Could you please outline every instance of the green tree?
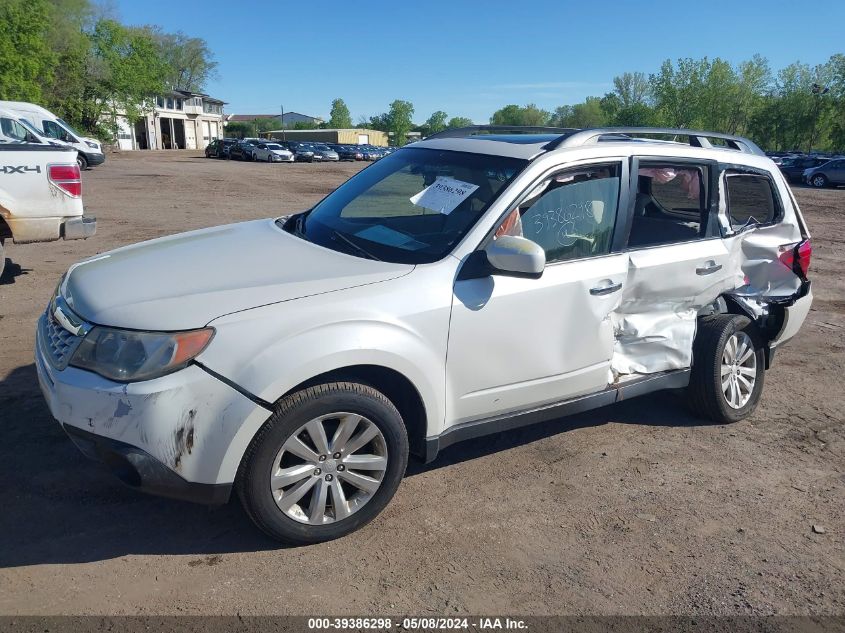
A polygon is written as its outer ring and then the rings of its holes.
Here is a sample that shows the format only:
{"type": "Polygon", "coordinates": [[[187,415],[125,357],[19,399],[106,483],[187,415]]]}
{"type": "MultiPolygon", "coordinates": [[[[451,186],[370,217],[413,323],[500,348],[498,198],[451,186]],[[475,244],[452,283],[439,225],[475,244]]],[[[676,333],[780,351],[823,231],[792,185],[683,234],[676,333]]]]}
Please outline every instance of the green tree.
{"type": "Polygon", "coordinates": [[[330,119],[328,122],[328,127],[332,129],[344,129],[352,127],[352,121],[350,112],[342,98],[337,98],[332,101],[330,119]]]}
{"type": "Polygon", "coordinates": [[[255,136],[253,126],[250,122],[234,121],[229,121],[225,127],[225,132],[227,137],[236,138],[245,138],[255,136]]]}
{"type": "Polygon", "coordinates": [[[157,42],[161,56],[168,69],[166,81],[170,87],[193,91],[202,91],[209,80],[216,76],[217,63],[213,59],[213,55],[204,39],[189,36],[180,31],[174,34],[164,33],[157,28],[151,30],[157,42]]]}
{"type": "Polygon", "coordinates": [[[414,112],[413,104],[407,101],[401,100],[394,100],[390,105],[390,109],[386,116],[386,121],[388,125],[388,130],[393,136],[393,141],[398,147],[407,144],[407,135],[413,127],[412,119],[414,112]]]}
{"type": "Polygon", "coordinates": [[[444,130],[447,128],[447,124],[448,114],[441,110],[437,110],[427,120],[423,126],[425,135],[435,134],[444,130]]]}
{"type": "Polygon", "coordinates": [[[466,117],[453,117],[448,121],[447,128],[455,128],[468,127],[474,125],[473,121],[466,117]]]}
{"type": "Polygon", "coordinates": [[[558,107],[555,112],[551,117],[550,122],[554,125],[559,127],[574,128],[584,128],[601,127],[608,124],[608,117],[603,107],[601,98],[597,97],[588,97],[583,103],[558,107]]]}
{"type": "Polygon", "coordinates": [[[107,114],[109,122],[104,125],[113,137],[117,131],[116,117],[121,111],[131,122],[138,118],[154,96],[164,91],[168,74],[170,70],[160,53],[154,34],[147,29],[125,27],[112,20],[100,20],[95,26],[91,37],[91,67],[82,96],[83,100],[81,111],[83,127],[95,130],[107,114]]]}
{"type": "Polygon", "coordinates": [[[550,113],[537,107],[535,104],[528,104],[525,106],[520,106],[511,104],[506,106],[495,112],[490,119],[490,123],[494,125],[517,126],[542,126],[547,125],[551,116],[550,113]]]}
{"type": "Polygon", "coordinates": [[[0,23],[2,30],[0,37],[0,99],[7,100],[40,101],[42,96],[42,85],[52,74],[57,54],[49,47],[48,34],[50,23],[50,5],[44,0],[1,0],[0,5],[0,23]]]}
{"type": "Polygon", "coordinates": [[[626,72],[621,75],[614,77],[613,81],[614,87],[614,94],[618,97],[620,110],[626,110],[635,106],[647,104],[650,93],[650,87],[648,79],[644,73],[640,72],[626,72]]]}

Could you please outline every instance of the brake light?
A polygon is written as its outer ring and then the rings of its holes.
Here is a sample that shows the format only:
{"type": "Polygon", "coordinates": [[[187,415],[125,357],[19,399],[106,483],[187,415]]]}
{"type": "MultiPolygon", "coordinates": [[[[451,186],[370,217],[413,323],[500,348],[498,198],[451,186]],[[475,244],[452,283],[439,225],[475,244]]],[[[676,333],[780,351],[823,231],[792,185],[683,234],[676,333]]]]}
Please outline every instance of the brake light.
{"type": "Polygon", "coordinates": [[[73,197],[77,197],[81,196],[81,176],[79,166],[74,164],[71,165],[48,165],[48,177],[50,182],[69,195],[73,197]]]}
{"type": "Polygon", "coordinates": [[[808,239],[798,243],[782,246],[783,251],[779,256],[779,261],[792,270],[798,276],[803,280],[807,279],[812,253],[812,246],[810,240],[808,239]]]}

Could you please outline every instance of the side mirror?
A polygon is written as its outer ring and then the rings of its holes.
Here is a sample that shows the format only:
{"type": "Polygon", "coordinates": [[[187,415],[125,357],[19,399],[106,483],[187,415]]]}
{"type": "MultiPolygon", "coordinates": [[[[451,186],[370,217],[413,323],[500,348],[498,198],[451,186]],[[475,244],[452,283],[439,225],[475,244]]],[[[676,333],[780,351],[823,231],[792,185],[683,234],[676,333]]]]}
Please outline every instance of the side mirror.
{"type": "Polygon", "coordinates": [[[492,274],[498,274],[509,276],[535,278],[540,278],[545,267],[546,259],[544,250],[536,243],[523,237],[509,236],[502,236],[490,242],[485,249],[487,259],[492,269],[492,274]]]}

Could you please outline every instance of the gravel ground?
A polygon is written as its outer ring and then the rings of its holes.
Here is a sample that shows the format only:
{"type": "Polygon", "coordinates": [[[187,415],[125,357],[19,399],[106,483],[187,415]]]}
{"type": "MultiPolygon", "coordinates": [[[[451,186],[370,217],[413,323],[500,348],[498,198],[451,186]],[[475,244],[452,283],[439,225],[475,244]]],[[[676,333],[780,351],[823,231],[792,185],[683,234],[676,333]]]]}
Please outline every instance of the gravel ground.
{"type": "Polygon", "coordinates": [[[0,289],[0,614],[431,614],[488,613],[527,614],[845,614],[845,475],[842,383],[845,337],[845,279],[843,275],[845,190],[796,190],[813,235],[814,306],[799,336],[779,353],[755,416],[732,426],[708,425],[689,416],[677,395],[659,394],[504,435],[449,448],[430,466],[413,463],[393,502],[370,526],[344,539],[313,547],[281,548],[254,529],[236,502],[214,509],[145,496],[124,487],[78,453],[51,418],[38,390],[33,361],[34,325],[61,273],[74,261],[121,245],[194,228],[285,213],[305,208],[359,169],[361,163],[273,165],[206,160],[194,152],[142,152],[110,155],[106,164],[84,174],[86,212],[98,217],[98,234],[88,241],[7,246],[8,265],[0,289]]]}

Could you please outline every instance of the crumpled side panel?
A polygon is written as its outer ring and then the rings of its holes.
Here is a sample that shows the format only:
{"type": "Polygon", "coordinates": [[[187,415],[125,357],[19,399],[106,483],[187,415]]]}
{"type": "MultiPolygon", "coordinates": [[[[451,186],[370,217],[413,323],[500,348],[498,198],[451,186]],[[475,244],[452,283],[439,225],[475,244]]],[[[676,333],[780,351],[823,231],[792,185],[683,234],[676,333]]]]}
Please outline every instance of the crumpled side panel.
{"type": "Polygon", "coordinates": [[[696,329],[697,308],[680,309],[675,305],[655,306],[649,313],[629,314],[612,313],[611,317],[616,337],[611,367],[615,375],[624,374],[649,373],[689,367],[691,363],[692,345],[696,329]]]}

